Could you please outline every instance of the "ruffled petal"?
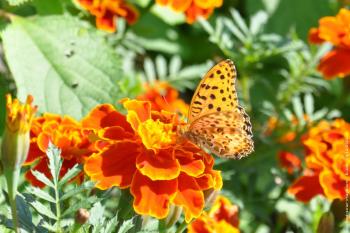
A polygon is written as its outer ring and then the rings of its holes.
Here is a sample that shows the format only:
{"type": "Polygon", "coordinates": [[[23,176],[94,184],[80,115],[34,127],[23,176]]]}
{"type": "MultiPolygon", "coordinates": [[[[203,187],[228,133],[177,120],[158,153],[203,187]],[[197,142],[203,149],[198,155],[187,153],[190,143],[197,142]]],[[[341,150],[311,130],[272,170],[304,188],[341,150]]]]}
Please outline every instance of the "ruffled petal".
{"type": "Polygon", "coordinates": [[[159,150],[157,154],[152,150],[144,150],[137,159],[136,164],[137,167],[140,172],[141,173],[146,176],[152,180],[171,180],[177,178],[180,173],[180,165],[178,161],[174,157],[172,149],[165,149],[159,150]]]}
{"type": "Polygon", "coordinates": [[[84,170],[88,176],[92,179],[90,180],[97,181],[96,187],[103,190],[116,186],[122,188],[126,188],[130,186],[134,172],[136,171],[136,157],[139,155],[140,151],[139,145],[137,143],[129,141],[120,141],[109,146],[102,151],[94,154],[88,158],[84,166],[84,170]]]}
{"type": "Polygon", "coordinates": [[[133,131],[130,125],[126,120],[126,116],[125,116],[118,112],[116,110],[112,105],[108,104],[101,104],[103,105],[99,105],[92,110],[82,121],[82,123],[83,127],[97,129],[113,126],[119,126],[128,132],[133,132],[133,131]]]}
{"type": "Polygon", "coordinates": [[[308,202],[314,197],[319,194],[324,194],[323,190],[320,184],[318,173],[317,175],[307,176],[303,176],[299,178],[289,187],[288,192],[294,195],[300,201],[304,202],[308,202]]]}
{"type": "Polygon", "coordinates": [[[318,70],[324,75],[326,79],[331,79],[338,76],[342,78],[350,74],[350,63],[348,62],[350,59],[350,49],[337,48],[329,52],[322,58],[318,67],[318,70]]]}
{"type": "Polygon", "coordinates": [[[324,191],[326,197],[331,200],[338,199],[344,200],[346,194],[345,191],[345,181],[341,180],[335,173],[328,169],[324,169],[320,174],[320,183],[324,191]]]}
{"type": "Polygon", "coordinates": [[[169,211],[169,207],[171,200],[175,197],[178,183],[176,179],[172,180],[153,181],[147,177],[142,175],[140,172],[136,172],[133,178],[130,191],[134,198],[133,206],[135,211],[139,214],[144,215],[149,215],[160,219],[164,218],[168,215],[169,211]]]}
{"type": "Polygon", "coordinates": [[[186,151],[180,150],[176,150],[175,152],[176,156],[180,162],[181,166],[181,171],[185,173],[190,176],[197,177],[203,173],[205,169],[205,165],[203,161],[200,159],[194,159],[193,153],[186,151]]]}
{"type": "Polygon", "coordinates": [[[199,186],[194,178],[187,175],[183,173],[181,173],[178,179],[178,191],[174,200],[174,203],[177,205],[182,206],[185,212],[185,218],[186,222],[190,222],[193,218],[195,218],[199,217],[203,210],[205,202],[203,193],[199,186]]]}

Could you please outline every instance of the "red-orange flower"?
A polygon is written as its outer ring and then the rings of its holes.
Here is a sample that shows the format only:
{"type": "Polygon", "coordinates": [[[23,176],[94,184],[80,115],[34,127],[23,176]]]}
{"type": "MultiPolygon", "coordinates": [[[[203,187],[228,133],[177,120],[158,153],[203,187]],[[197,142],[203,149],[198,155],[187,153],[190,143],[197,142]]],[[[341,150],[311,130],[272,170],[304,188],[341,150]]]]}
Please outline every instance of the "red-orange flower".
{"type": "Polygon", "coordinates": [[[135,23],[138,17],[138,12],[132,5],[128,4],[123,0],[77,0],[80,5],[89,12],[96,17],[96,22],[97,28],[110,32],[116,32],[116,21],[118,17],[122,17],[126,19],[129,24],[135,23]]]}
{"type": "MultiPolygon", "coordinates": [[[[32,169],[44,173],[47,177],[51,177],[48,165],[48,158],[45,153],[47,149],[50,140],[55,146],[56,146],[62,150],[61,155],[63,163],[60,176],[62,176],[77,163],[81,163],[93,152],[91,144],[88,138],[89,132],[82,129],[81,124],[68,116],[62,117],[58,115],[46,113],[43,116],[35,118],[32,124],[30,133],[31,135],[29,153],[25,165],[35,164],[32,169]]],[[[44,184],[35,178],[30,170],[25,175],[26,179],[36,186],[44,187],[44,184]]],[[[75,178],[82,178],[83,173],[81,173],[75,178]]]]}
{"type": "Polygon", "coordinates": [[[239,223],[238,214],[238,207],[234,205],[226,198],[222,196],[219,196],[210,210],[209,213],[205,212],[198,218],[189,225],[188,229],[188,233],[236,233],[240,232],[238,228],[239,223]]]}
{"type": "Polygon", "coordinates": [[[343,8],[339,12],[335,17],[327,16],[329,17],[324,17],[319,20],[319,27],[310,29],[309,35],[309,39],[310,43],[319,44],[325,42],[330,42],[335,47],[323,57],[320,62],[318,69],[328,80],[337,76],[342,78],[350,74],[350,63],[348,62],[350,59],[350,10],[343,8]]]}
{"type": "Polygon", "coordinates": [[[283,151],[282,151],[278,154],[278,158],[280,166],[287,170],[287,171],[289,174],[293,174],[296,170],[297,171],[301,169],[301,160],[295,155],[289,152],[283,151]]]}
{"type": "Polygon", "coordinates": [[[152,85],[146,83],[144,86],[145,92],[137,97],[138,100],[150,101],[152,110],[159,111],[164,110],[170,112],[179,113],[184,116],[187,116],[189,107],[183,100],[179,98],[179,94],[177,90],[169,85],[167,82],[156,82],[152,85]]]}
{"type": "Polygon", "coordinates": [[[310,129],[302,138],[302,142],[306,149],[306,155],[305,159],[307,168],[305,169],[304,174],[295,181],[289,189],[290,193],[295,195],[297,199],[304,202],[308,202],[310,199],[319,194],[324,195],[328,200],[341,199],[345,199],[345,183],[350,180],[349,176],[346,173],[346,168],[350,163],[350,159],[345,156],[348,156],[348,147],[350,131],[350,124],[340,118],[330,123],[325,121],[320,122],[318,125],[310,129]]]}
{"type": "Polygon", "coordinates": [[[174,11],[183,12],[185,13],[187,22],[191,24],[197,20],[197,17],[201,16],[205,18],[208,18],[212,13],[214,9],[222,6],[223,0],[156,0],[157,4],[162,5],[169,5],[174,11]]]}
{"type": "Polygon", "coordinates": [[[204,195],[203,191],[211,189],[221,189],[222,181],[219,171],[213,170],[214,161],[212,157],[190,142],[183,140],[178,140],[176,132],[178,122],[176,114],[164,111],[152,111],[150,101],[124,100],[123,105],[128,111],[126,116],[119,113],[110,105],[101,105],[97,107],[83,120],[83,124],[88,124],[92,127],[99,128],[96,138],[98,152],[87,159],[84,168],[85,172],[92,180],[97,182],[96,187],[104,190],[115,186],[123,189],[128,188],[134,198],[133,203],[134,210],[139,214],[153,216],[160,219],[168,216],[170,204],[180,206],[184,209],[186,222],[199,216],[204,208],[204,195]]]}

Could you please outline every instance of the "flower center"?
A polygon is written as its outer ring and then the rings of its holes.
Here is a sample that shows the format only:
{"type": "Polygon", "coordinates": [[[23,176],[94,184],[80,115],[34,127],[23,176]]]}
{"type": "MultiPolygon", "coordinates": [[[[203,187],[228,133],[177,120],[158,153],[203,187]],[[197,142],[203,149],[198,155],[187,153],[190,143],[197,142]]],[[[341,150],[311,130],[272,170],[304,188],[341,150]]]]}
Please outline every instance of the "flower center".
{"type": "Polygon", "coordinates": [[[155,121],[151,119],[149,119],[139,125],[138,129],[138,133],[141,138],[143,143],[147,149],[160,149],[166,147],[171,144],[175,142],[176,137],[176,133],[171,129],[173,129],[173,125],[164,123],[158,120],[155,121]]]}

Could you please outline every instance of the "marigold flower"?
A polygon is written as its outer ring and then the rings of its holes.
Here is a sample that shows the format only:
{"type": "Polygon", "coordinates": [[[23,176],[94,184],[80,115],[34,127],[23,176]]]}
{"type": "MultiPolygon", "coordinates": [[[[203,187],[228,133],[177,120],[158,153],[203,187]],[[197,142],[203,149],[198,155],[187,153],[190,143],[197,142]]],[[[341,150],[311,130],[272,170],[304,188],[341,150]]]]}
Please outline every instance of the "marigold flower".
{"type": "Polygon", "coordinates": [[[350,22],[350,10],[343,8],[339,12],[335,17],[330,16],[321,18],[319,21],[319,28],[311,28],[309,32],[309,39],[310,43],[319,44],[325,42],[330,42],[335,47],[322,58],[318,67],[318,70],[324,75],[326,79],[331,79],[337,76],[342,78],[350,74],[350,66],[349,62],[350,56],[350,30],[349,26],[350,22]]]}
{"type": "Polygon", "coordinates": [[[188,229],[188,233],[214,233],[218,232],[223,233],[238,233],[240,232],[238,228],[239,223],[238,214],[238,207],[234,205],[226,198],[222,196],[219,196],[210,210],[209,213],[205,212],[198,218],[189,225],[188,229]]]}
{"type": "Polygon", "coordinates": [[[179,94],[177,90],[169,85],[168,83],[159,81],[151,85],[147,83],[144,86],[145,92],[137,97],[138,100],[149,101],[151,102],[151,106],[152,110],[158,111],[165,110],[165,111],[179,113],[184,116],[187,116],[189,107],[183,100],[179,98],[179,94]]]}
{"type": "Polygon", "coordinates": [[[94,127],[99,129],[96,138],[98,152],[89,157],[83,167],[90,179],[97,182],[96,187],[103,190],[115,186],[123,189],[130,188],[131,193],[134,198],[133,203],[134,210],[139,214],[152,216],[160,219],[167,217],[171,205],[181,206],[184,210],[186,222],[199,216],[204,208],[205,201],[203,191],[211,189],[221,189],[222,181],[219,171],[213,170],[214,161],[212,157],[190,142],[185,140],[178,140],[175,136],[177,126],[179,122],[175,113],[152,111],[150,101],[124,100],[123,104],[129,113],[125,116],[116,111],[112,105],[98,105],[83,121],[83,125],[89,124],[94,127]]]}
{"type": "Polygon", "coordinates": [[[183,12],[185,13],[187,23],[191,24],[197,20],[197,17],[201,16],[205,18],[208,18],[212,13],[214,9],[222,6],[223,0],[170,0],[156,0],[156,3],[160,5],[169,5],[174,11],[183,12]]]}
{"type": "MultiPolygon", "coordinates": [[[[55,146],[61,149],[61,156],[63,160],[60,176],[62,176],[77,163],[82,163],[94,150],[90,142],[89,137],[90,131],[82,129],[82,124],[67,116],[63,117],[56,114],[45,113],[43,116],[35,118],[32,125],[30,133],[31,135],[30,144],[30,148],[27,160],[26,160],[24,165],[28,165],[35,164],[33,169],[43,173],[48,177],[52,177],[51,176],[48,166],[48,158],[46,155],[46,151],[50,140],[55,146]]],[[[35,178],[35,177],[30,170],[25,175],[26,179],[34,185],[40,187],[44,187],[44,184],[35,178]]],[[[80,173],[76,178],[82,179],[84,173],[80,173]]]]}
{"type": "Polygon", "coordinates": [[[128,4],[123,0],[76,0],[80,5],[89,12],[96,17],[96,22],[97,28],[110,32],[116,32],[116,21],[119,16],[125,18],[128,23],[131,24],[135,23],[138,17],[138,11],[132,5],[128,4]]]}
{"type": "Polygon", "coordinates": [[[278,158],[280,166],[287,170],[287,171],[289,174],[293,174],[296,170],[297,171],[301,169],[301,160],[295,155],[291,153],[285,151],[281,151],[278,155],[278,158]]]}
{"type": "Polygon", "coordinates": [[[302,138],[302,142],[306,150],[306,155],[305,160],[307,168],[305,169],[304,174],[295,181],[291,186],[288,191],[296,196],[297,199],[304,202],[308,202],[310,199],[319,194],[323,195],[330,200],[339,199],[344,200],[346,195],[345,192],[345,183],[350,180],[349,176],[346,175],[346,167],[350,162],[348,158],[346,158],[346,152],[349,142],[350,128],[350,124],[340,118],[332,122],[322,121],[316,126],[310,129],[302,138]]]}

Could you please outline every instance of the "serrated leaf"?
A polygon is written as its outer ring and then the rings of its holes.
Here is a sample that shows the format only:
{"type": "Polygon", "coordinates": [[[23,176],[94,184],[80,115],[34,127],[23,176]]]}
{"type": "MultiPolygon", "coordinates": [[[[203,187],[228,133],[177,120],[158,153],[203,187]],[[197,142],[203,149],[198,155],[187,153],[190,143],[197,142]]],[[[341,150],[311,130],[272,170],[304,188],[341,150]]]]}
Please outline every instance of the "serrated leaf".
{"type": "Polygon", "coordinates": [[[133,219],[129,219],[129,220],[123,222],[118,231],[118,233],[127,233],[127,231],[131,229],[134,225],[133,223],[133,219]]]}
{"type": "Polygon", "coordinates": [[[97,225],[98,223],[102,223],[104,220],[104,214],[105,208],[100,204],[102,203],[98,202],[94,204],[94,205],[90,210],[90,214],[89,223],[93,225],[97,225]]]}
{"type": "Polygon", "coordinates": [[[103,233],[112,233],[116,228],[119,222],[118,219],[118,215],[116,215],[116,216],[108,221],[106,222],[108,223],[104,224],[105,226],[102,230],[103,233]]]}
{"type": "Polygon", "coordinates": [[[31,170],[31,173],[35,176],[37,180],[39,180],[46,185],[50,187],[54,188],[54,184],[52,183],[50,179],[49,179],[42,173],[35,170],[31,170]]]}
{"type": "Polygon", "coordinates": [[[47,17],[24,18],[16,17],[2,34],[5,55],[10,69],[16,83],[19,98],[24,99],[29,94],[33,95],[40,112],[49,112],[61,114],[68,114],[78,120],[99,103],[113,103],[121,97],[117,82],[122,78],[120,60],[114,49],[109,46],[101,35],[91,26],[75,18],[67,16],[45,16],[47,17]]]}
{"type": "Polygon", "coordinates": [[[61,150],[53,145],[50,141],[46,152],[46,153],[49,160],[49,165],[50,172],[53,178],[54,184],[57,184],[59,178],[59,174],[62,166],[62,161],[60,157],[61,151],[61,150]]]}
{"type": "Polygon", "coordinates": [[[230,14],[231,12],[232,17],[235,21],[238,26],[241,30],[241,31],[245,33],[245,35],[249,35],[250,33],[250,32],[244,20],[238,11],[234,9],[230,9],[230,14]]]}
{"type": "Polygon", "coordinates": [[[30,202],[30,205],[40,214],[48,217],[52,219],[56,220],[56,216],[55,215],[49,208],[37,201],[32,201],[34,202],[30,202]]]}
{"type": "Polygon", "coordinates": [[[154,65],[151,59],[150,58],[146,58],[144,63],[144,67],[146,75],[148,82],[152,83],[155,82],[156,78],[156,74],[154,65]]]}
{"type": "Polygon", "coordinates": [[[26,186],[26,191],[30,193],[38,198],[45,200],[52,203],[55,203],[55,199],[49,195],[49,194],[42,190],[42,189],[31,186],[27,187],[26,186]]]}
{"type": "Polygon", "coordinates": [[[90,182],[86,182],[81,185],[78,186],[67,192],[62,196],[61,195],[60,201],[63,201],[79,193],[80,193],[85,190],[89,190],[93,188],[95,184],[93,183],[95,182],[88,181],[90,182]]]}
{"type": "Polygon", "coordinates": [[[58,185],[59,187],[65,184],[70,180],[80,173],[81,171],[81,169],[80,169],[78,164],[77,164],[72,167],[72,168],[68,170],[64,176],[60,179],[58,185]]]}
{"type": "Polygon", "coordinates": [[[180,70],[182,63],[181,58],[178,56],[173,56],[170,61],[169,68],[169,74],[172,75],[176,75],[180,70]]]}
{"type": "Polygon", "coordinates": [[[305,111],[308,116],[311,116],[313,114],[314,110],[314,101],[313,97],[310,93],[306,93],[304,97],[305,111]]]}

